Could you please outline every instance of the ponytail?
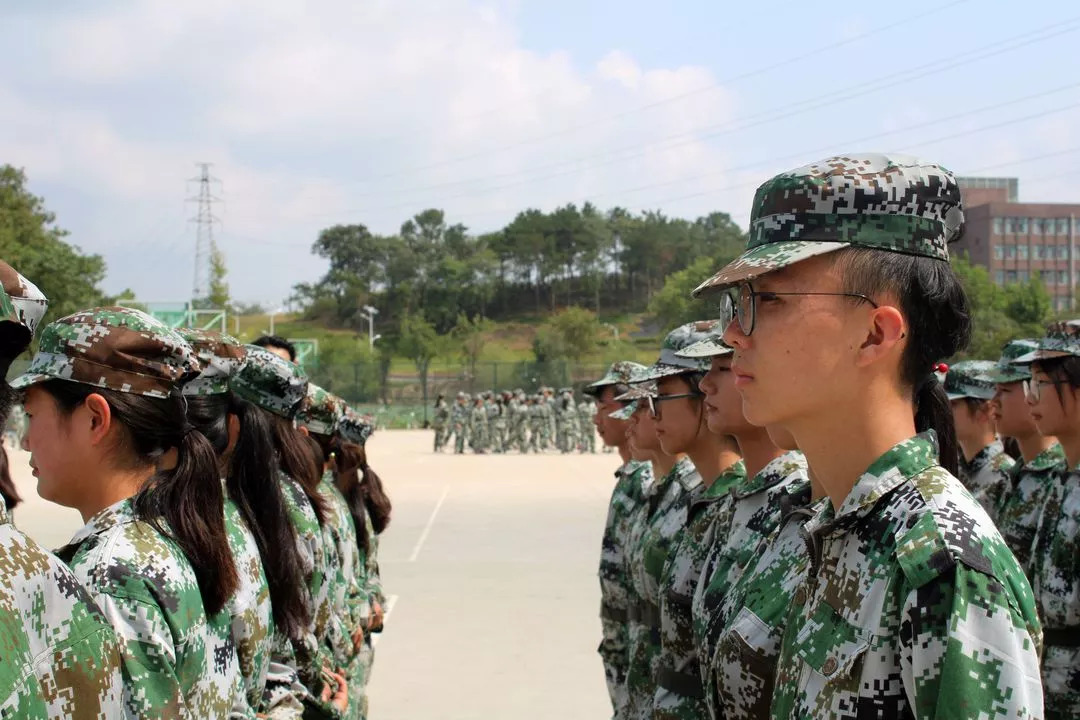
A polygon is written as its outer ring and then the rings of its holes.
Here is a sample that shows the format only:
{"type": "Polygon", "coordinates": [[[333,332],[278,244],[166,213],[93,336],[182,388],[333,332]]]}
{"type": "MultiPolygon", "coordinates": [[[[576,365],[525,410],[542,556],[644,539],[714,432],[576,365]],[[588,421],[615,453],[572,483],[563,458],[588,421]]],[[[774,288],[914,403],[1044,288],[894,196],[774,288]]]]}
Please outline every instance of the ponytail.
{"type": "Polygon", "coordinates": [[[957,477],[959,470],[960,447],[956,436],[954,418],[950,402],[942,384],[932,375],[917,388],[915,399],[915,425],[918,432],[934,430],[939,442],[939,464],[951,474],[957,477]]]}
{"type": "Polygon", "coordinates": [[[368,464],[364,447],[354,443],[340,443],[337,451],[335,467],[335,478],[337,486],[347,500],[360,543],[366,552],[370,552],[370,539],[367,532],[366,516],[370,516],[373,530],[376,535],[381,534],[389,524],[392,506],[380,478],[368,464]]]}
{"type": "Polygon", "coordinates": [[[207,512],[207,508],[223,508],[224,497],[215,454],[211,443],[187,421],[185,399],[178,394],[162,399],[98,388],[64,380],[48,380],[40,386],[56,399],[58,407],[67,416],[91,394],[98,394],[108,402],[113,416],[124,431],[117,458],[122,464],[126,459],[132,468],[153,465],[168,449],[177,448],[177,460],[173,469],[157,471],[130,500],[135,516],[175,542],[183,552],[194,571],[207,615],[214,615],[221,611],[238,586],[238,575],[229,550],[223,512],[207,512]]]}
{"type": "Polygon", "coordinates": [[[259,412],[266,414],[270,424],[274,447],[281,472],[285,474],[299,483],[313,508],[320,526],[324,525],[329,512],[327,501],[323,498],[318,489],[322,473],[316,462],[308,444],[302,434],[293,426],[292,421],[280,416],[270,414],[259,408],[259,412]]]}
{"type": "Polygon", "coordinates": [[[220,459],[229,446],[228,415],[235,415],[239,422],[239,433],[229,461],[226,477],[228,493],[255,539],[268,584],[275,627],[291,640],[298,640],[311,620],[295,530],[288,518],[281,484],[277,481],[271,430],[265,415],[251,404],[230,394],[188,396],[188,418],[210,441],[220,459]]]}

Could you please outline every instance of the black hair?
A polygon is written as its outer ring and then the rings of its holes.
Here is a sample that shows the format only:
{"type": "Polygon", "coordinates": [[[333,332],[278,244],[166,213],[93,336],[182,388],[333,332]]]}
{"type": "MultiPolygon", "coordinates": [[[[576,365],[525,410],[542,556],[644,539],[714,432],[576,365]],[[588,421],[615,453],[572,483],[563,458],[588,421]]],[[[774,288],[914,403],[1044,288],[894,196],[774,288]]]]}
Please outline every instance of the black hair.
{"type": "Polygon", "coordinates": [[[288,476],[299,483],[313,508],[320,526],[324,525],[329,511],[326,501],[318,490],[322,472],[316,463],[306,439],[303,434],[293,426],[293,421],[258,408],[259,412],[265,413],[271,428],[274,448],[281,471],[288,476]]]}
{"type": "Polygon", "coordinates": [[[223,512],[207,512],[207,508],[223,508],[224,497],[213,447],[205,436],[190,425],[185,413],[185,399],[178,394],[158,398],[100,388],[64,380],[50,379],[39,386],[54,398],[61,413],[67,417],[93,393],[105,398],[122,432],[118,462],[128,461],[131,468],[154,464],[170,448],[177,448],[176,466],[168,470],[158,470],[130,500],[134,515],[177,543],[194,570],[207,615],[218,614],[238,587],[238,576],[228,545],[223,512]]]}
{"type": "Polygon", "coordinates": [[[0,497],[9,511],[14,509],[22,500],[12,480],[9,469],[9,461],[6,449],[0,443],[0,497]]]}
{"type": "Polygon", "coordinates": [[[271,347],[285,350],[288,353],[290,361],[295,363],[297,355],[295,345],[283,337],[276,335],[262,335],[251,344],[261,347],[271,347]]]}
{"type": "Polygon", "coordinates": [[[282,487],[278,481],[270,426],[265,416],[255,406],[231,393],[188,397],[188,417],[191,423],[207,437],[219,458],[227,451],[229,442],[228,415],[236,415],[240,430],[225,473],[228,493],[255,539],[267,578],[275,627],[291,640],[298,641],[310,622],[310,612],[295,528],[288,518],[282,487]]]}
{"type": "Polygon", "coordinates": [[[959,450],[950,403],[942,385],[934,376],[934,365],[967,348],[971,336],[972,322],[968,297],[950,264],[938,259],[858,247],[835,252],[836,264],[846,291],[874,297],[886,292],[896,298],[908,324],[908,338],[901,361],[901,382],[913,389],[914,417],[917,432],[934,430],[939,444],[939,463],[954,476],[958,473],[959,450]]]}
{"type": "Polygon", "coordinates": [[[376,535],[381,534],[390,522],[392,506],[380,477],[368,465],[365,448],[359,444],[347,443],[339,443],[336,453],[335,480],[338,488],[345,497],[349,506],[359,543],[366,554],[370,553],[371,542],[366,529],[365,514],[370,515],[373,528],[376,535]]]}
{"type": "Polygon", "coordinates": [[[984,408],[989,401],[982,399],[968,396],[970,397],[964,397],[959,399],[965,406],[970,416],[974,416],[980,409],[984,408]]]}
{"type": "Polygon", "coordinates": [[[1059,381],[1053,385],[1060,402],[1064,403],[1064,396],[1061,383],[1066,383],[1074,388],[1080,388],[1080,357],[1070,356],[1042,359],[1033,364],[1033,369],[1043,370],[1052,380],[1059,381]]]}

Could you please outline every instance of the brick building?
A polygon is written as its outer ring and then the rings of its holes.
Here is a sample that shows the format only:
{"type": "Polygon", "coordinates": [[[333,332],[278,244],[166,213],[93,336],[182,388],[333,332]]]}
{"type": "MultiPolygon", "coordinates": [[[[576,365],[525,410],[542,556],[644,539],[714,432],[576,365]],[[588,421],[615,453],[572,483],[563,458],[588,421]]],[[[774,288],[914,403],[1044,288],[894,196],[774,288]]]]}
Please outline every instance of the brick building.
{"type": "Polygon", "coordinates": [[[1018,203],[1018,182],[1016,178],[961,178],[959,182],[965,206],[966,230],[964,238],[950,247],[950,252],[957,254],[967,253],[972,263],[986,267],[997,286],[1039,277],[1052,297],[1055,310],[1072,309],[1077,288],[1080,284],[1080,265],[1077,261],[1080,239],[1080,204],[1038,203],[1018,203]]]}

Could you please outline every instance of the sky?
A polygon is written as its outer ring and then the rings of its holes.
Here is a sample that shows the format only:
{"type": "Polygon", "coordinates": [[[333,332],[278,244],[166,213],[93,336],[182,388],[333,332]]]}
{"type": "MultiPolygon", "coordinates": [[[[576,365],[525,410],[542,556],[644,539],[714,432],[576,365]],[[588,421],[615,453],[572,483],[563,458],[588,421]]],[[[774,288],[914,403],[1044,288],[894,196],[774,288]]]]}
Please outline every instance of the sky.
{"type": "Polygon", "coordinates": [[[925,0],[827,4],[780,0],[741,3],[623,0],[392,0],[297,2],[278,0],[94,2],[12,0],[0,6],[0,162],[20,166],[74,244],[107,259],[106,292],[132,289],[143,302],[181,301],[191,296],[194,272],[196,163],[209,162],[218,180],[215,238],[225,255],[233,299],[279,308],[295,283],[316,281],[327,268],[309,249],[322,228],[358,222],[388,235],[415,213],[435,206],[476,233],[497,230],[527,207],[550,210],[567,203],[654,210],[689,218],[721,210],[745,228],[755,187],[773,174],[842,152],[899,151],[941,163],[960,175],[1018,176],[1023,201],[1080,202],[1080,60],[1080,6],[1065,0],[925,0]]]}

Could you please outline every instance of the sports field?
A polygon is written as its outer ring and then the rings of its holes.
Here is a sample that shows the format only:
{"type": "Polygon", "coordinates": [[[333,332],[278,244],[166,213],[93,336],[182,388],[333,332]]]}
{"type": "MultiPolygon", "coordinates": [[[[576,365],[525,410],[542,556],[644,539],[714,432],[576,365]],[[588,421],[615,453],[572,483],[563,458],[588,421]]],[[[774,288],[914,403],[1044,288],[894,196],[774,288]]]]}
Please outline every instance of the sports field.
{"type": "MultiPolygon", "coordinates": [[[[382,537],[380,555],[384,586],[391,605],[386,630],[378,642],[370,696],[370,716],[375,720],[592,719],[611,715],[601,665],[595,650],[600,638],[599,593],[596,577],[600,539],[618,455],[433,455],[430,431],[382,431],[368,443],[370,462],[386,483],[394,504],[392,523],[382,537]]],[[[63,545],[82,524],[77,513],[38,499],[25,452],[8,448],[16,482],[25,502],[15,510],[16,524],[50,549],[63,545]]]]}

